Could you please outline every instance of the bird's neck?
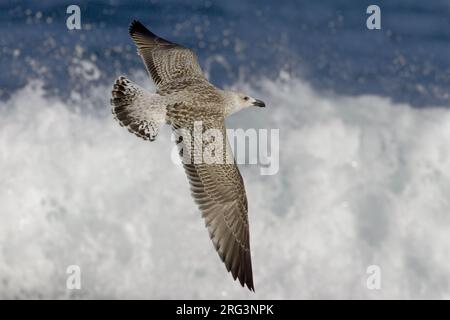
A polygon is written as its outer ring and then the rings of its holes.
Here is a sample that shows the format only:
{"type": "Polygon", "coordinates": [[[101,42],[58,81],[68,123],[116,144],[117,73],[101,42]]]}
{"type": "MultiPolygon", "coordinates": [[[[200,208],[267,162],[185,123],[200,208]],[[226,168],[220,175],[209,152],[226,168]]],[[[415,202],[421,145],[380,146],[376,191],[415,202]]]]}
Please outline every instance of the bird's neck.
{"type": "Polygon", "coordinates": [[[237,112],[242,109],[237,106],[235,97],[235,93],[231,91],[226,91],[222,90],[221,92],[224,100],[224,116],[228,116],[237,112]]]}

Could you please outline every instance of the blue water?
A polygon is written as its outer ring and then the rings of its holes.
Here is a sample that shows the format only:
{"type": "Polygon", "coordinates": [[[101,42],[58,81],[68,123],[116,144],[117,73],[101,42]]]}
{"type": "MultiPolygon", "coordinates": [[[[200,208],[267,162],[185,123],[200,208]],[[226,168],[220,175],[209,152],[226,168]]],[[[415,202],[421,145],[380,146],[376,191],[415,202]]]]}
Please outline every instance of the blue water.
{"type": "Polygon", "coordinates": [[[76,1],[81,9],[82,30],[66,30],[67,1],[10,1],[0,3],[0,27],[2,31],[0,57],[0,96],[4,99],[36,77],[45,82],[47,92],[67,99],[74,91],[83,94],[87,88],[103,83],[111,83],[114,77],[143,67],[127,32],[128,25],[132,19],[138,18],[154,32],[173,41],[195,49],[212,82],[218,85],[229,85],[240,79],[256,83],[261,75],[276,78],[282,70],[308,81],[316,88],[352,95],[367,93],[377,94],[418,106],[431,105],[450,105],[450,2],[446,0],[423,1],[417,0],[376,1],[381,8],[382,30],[367,30],[366,25],[366,7],[374,1],[329,0],[325,1],[245,1],[241,0],[219,1],[76,1]],[[79,59],[91,60],[101,72],[87,83],[70,71],[79,59]]]}
{"type": "MultiPolygon", "coordinates": [[[[318,299],[417,299],[450,299],[450,173],[450,1],[437,0],[341,1],[240,1],[75,1],[80,5],[82,30],[66,29],[66,8],[72,1],[49,1],[14,1],[0,3],[0,216],[0,298],[49,298],[318,299]],[[242,288],[231,278],[215,252],[189,189],[184,172],[170,160],[177,151],[166,125],[152,143],[137,138],[112,120],[109,103],[112,82],[122,73],[144,87],[154,90],[128,33],[128,23],[137,18],[157,34],[195,50],[207,75],[215,84],[236,89],[266,102],[267,108],[248,108],[226,119],[227,128],[252,128],[279,129],[279,170],[275,175],[261,176],[258,165],[240,165],[248,199],[252,255],[256,294],[242,288]],[[366,27],[366,8],[370,3],[381,6],[381,30],[369,31],[366,27]],[[382,290],[368,290],[366,269],[373,264],[381,267],[382,290]],[[68,265],[80,266],[82,290],[71,290],[66,287],[68,265]]],[[[259,156],[249,147],[249,158],[259,156]]]]}

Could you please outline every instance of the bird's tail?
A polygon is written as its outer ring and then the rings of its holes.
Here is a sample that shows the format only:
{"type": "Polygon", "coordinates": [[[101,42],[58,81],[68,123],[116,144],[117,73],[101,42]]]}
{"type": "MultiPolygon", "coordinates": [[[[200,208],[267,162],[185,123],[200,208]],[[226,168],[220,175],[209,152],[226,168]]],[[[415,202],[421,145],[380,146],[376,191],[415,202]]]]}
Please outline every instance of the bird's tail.
{"type": "Polygon", "coordinates": [[[125,127],[132,133],[146,140],[154,141],[159,131],[161,124],[165,122],[166,111],[164,106],[160,103],[160,97],[156,94],[152,94],[131,81],[122,75],[115,82],[113,86],[111,102],[112,109],[112,113],[121,126],[125,127]]]}

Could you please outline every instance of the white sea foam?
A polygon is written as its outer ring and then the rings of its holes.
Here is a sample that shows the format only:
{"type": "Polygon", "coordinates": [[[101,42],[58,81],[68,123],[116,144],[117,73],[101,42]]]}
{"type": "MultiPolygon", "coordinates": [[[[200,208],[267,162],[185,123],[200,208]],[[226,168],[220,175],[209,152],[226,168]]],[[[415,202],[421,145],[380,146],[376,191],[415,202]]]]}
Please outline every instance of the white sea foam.
{"type": "Polygon", "coordinates": [[[105,109],[99,114],[88,111],[91,101],[84,101],[74,108],[56,99],[45,97],[39,86],[29,85],[0,106],[0,298],[278,298],[450,298],[450,215],[450,110],[443,108],[416,109],[376,96],[345,97],[315,92],[305,82],[284,76],[278,81],[263,80],[257,87],[246,84],[236,85],[269,105],[266,109],[246,110],[227,121],[230,127],[253,127],[280,128],[280,171],[274,176],[260,176],[257,166],[240,167],[246,183],[249,205],[256,295],[234,283],[215,253],[199,214],[190,196],[187,181],[181,168],[171,162],[170,129],[163,130],[156,142],[149,143],[133,136],[114,122],[107,106],[109,88],[97,89],[96,96],[105,96],[105,109]],[[66,290],[66,267],[79,264],[82,271],[82,290],[66,290]],[[382,290],[366,289],[366,267],[373,264],[379,265],[382,273],[382,290]]]}

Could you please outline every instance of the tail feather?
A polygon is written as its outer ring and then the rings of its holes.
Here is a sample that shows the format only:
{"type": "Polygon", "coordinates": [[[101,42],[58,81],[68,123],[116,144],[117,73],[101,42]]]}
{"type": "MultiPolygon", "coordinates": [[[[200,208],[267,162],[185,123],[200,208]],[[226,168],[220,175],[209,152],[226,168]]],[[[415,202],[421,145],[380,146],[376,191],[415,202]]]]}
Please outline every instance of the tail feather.
{"type": "Polygon", "coordinates": [[[120,125],[125,127],[132,133],[146,140],[154,141],[159,131],[159,128],[165,117],[165,110],[155,103],[156,97],[157,96],[148,92],[125,77],[121,76],[116,81],[113,86],[111,102],[113,115],[120,125]]]}

